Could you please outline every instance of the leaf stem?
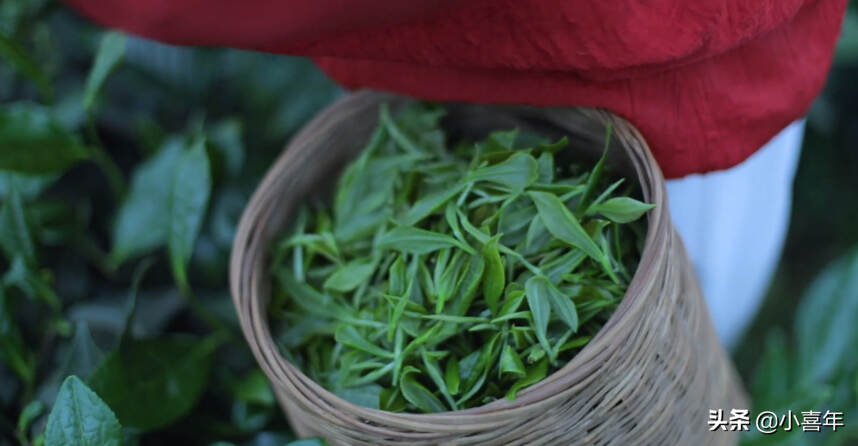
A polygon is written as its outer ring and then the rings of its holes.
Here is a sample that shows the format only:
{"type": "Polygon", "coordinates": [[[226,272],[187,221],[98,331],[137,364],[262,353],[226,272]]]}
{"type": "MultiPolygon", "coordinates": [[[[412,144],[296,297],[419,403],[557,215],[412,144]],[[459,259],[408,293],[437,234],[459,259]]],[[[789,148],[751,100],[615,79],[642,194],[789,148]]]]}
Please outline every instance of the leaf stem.
{"type": "Polygon", "coordinates": [[[93,144],[89,148],[93,156],[93,161],[99,166],[106,178],[110,188],[115,198],[120,201],[126,192],[126,184],[121,170],[118,166],[105,150],[96,128],[94,119],[92,115],[88,115],[86,127],[87,133],[93,144]]]}

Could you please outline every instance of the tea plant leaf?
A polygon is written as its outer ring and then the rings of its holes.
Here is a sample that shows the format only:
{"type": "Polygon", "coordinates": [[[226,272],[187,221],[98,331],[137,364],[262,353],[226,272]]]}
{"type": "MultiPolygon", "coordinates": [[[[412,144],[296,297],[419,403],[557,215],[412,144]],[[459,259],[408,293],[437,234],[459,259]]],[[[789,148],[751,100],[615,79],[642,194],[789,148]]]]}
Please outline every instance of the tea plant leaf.
{"type": "Polygon", "coordinates": [[[108,405],[76,376],[70,376],[63,383],[48,419],[45,434],[45,446],[120,446],[123,440],[122,427],[108,405]]]}
{"type": "MultiPolygon", "coordinates": [[[[460,280],[456,287],[456,293],[451,303],[452,310],[454,315],[462,316],[467,313],[479,288],[485,269],[485,261],[481,255],[476,254],[471,256],[460,280]]],[[[441,312],[441,308],[436,308],[436,312],[441,312]]]]}
{"type": "Polygon", "coordinates": [[[382,105],[380,112],[380,121],[391,137],[397,144],[408,152],[413,153],[420,153],[421,151],[419,147],[403,132],[395,122],[392,116],[390,115],[388,107],[386,105],[382,105]]]}
{"type": "Polygon", "coordinates": [[[577,219],[561,201],[558,197],[549,193],[532,191],[528,193],[537,208],[541,221],[553,236],[571,245],[581,249],[598,262],[602,260],[604,256],[598,246],[586,232],[577,219]]]}
{"type": "Polygon", "coordinates": [[[209,337],[201,340],[193,337],[173,336],[146,340],[131,340],[106,356],[103,362],[93,373],[89,380],[91,386],[113,409],[123,425],[146,431],[159,429],[172,423],[192,409],[206,387],[214,351],[220,343],[219,338],[209,337]]]}
{"type": "Polygon", "coordinates": [[[60,172],[83,160],[90,158],[91,154],[78,140],[76,136],[62,127],[52,115],[50,109],[30,103],[21,102],[0,105],[0,168],[21,173],[38,174],[60,172]]]}
{"type": "Polygon", "coordinates": [[[342,316],[343,310],[334,303],[329,296],[321,293],[311,286],[306,283],[297,281],[288,269],[282,268],[276,270],[275,275],[281,285],[292,297],[291,302],[295,303],[301,310],[309,314],[337,319],[342,316]]]}
{"type": "Polygon", "coordinates": [[[601,214],[612,221],[619,223],[627,223],[638,219],[649,210],[655,207],[655,205],[644,203],[629,197],[615,197],[592,207],[590,212],[597,214],[601,214]]]}
{"type": "Polygon", "coordinates": [[[459,392],[460,379],[459,362],[455,357],[451,357],[446,363],[445,372],[445,384],[448,390],[451,395],[457,395],[459,392]]]}
{"type": "Polygon", "coordinates": [[[553,312],[566,324],[573,333],[577,331],[579,322],[577,312],[575,306],[571,298],[561,293],[547,277],[543,276],[535,276],[527,282],[533,281],[536,282],[535,286],[539,291],[547,296],[553,312]]]}
{"type": "Polygon", "coordinates": [[[52,185],[57,180],[58,174],[42,174],[38,175],[24,174],[0,170],[0,199],[4,200],[12,188],[16,188],[24,200],[29,200],[38,197],[44,190],[52,185]]]}
{"type": "Polygon", "coordinates": [[[571,273],[585,260],[587,256],[583,251],[578,250],[574,250],[566,253],[544,265],[540,265],[546,276],[552,283],[559,283],[563,277],[571,273]]]}
{"type": "Polygon", "coordinates": [[[60,310],[61,304],[59,297],[57,296],[41,272],[30,266],[20,256],[16,256],[11,262],[11,265],[2,278],[2,282],[4,286],[17,288],[30,299],[42,301],[57,313],[60,310]]]}
{"type": "Polygon", "coordinates": [[[516,130],[494,132],[482,141],[463,143],[448,151],[435,113],[417,105],[394,117],[382,107],[379,124],[363,152],[347,167],[337,183],[332,206],[323,201],[307,207],[314,211],[298,213],[294,230],[275,245],[273,272],[280,286],[269,309],[273,318],[287,322],[278,337],[291,360],[325,388],[361,405],[391,411],[433,412],[472,408],[497,399],[544,378],[550,367],[559,367],[586,344],[623,295],[635,257],[628,247],[642,231],[630,230],[596,213],[573,214],[567,205],[581,200],[591,180],[593,196],[604,191],[589,207],[603,205],[623,181],[616,181],[607,189],[599,171],[578,174],[582,165],[554,164],[554,156],[566,143],[565,139],[549,145],[541,135],[519,135],[516,130]],[[375,385],[368,396],[362,390],[369,385],[375,385]],[[570,340],[580,328],[587,333],[570,340]]]}
{"type": "Polygon", "coordinates": [[[194,246],[206,209],[211,189],[211,181],[209,161],[203,140],[199,140],[191,149],[183,154],[177,161],[173,175],[169,198],[169,209],[170,214],[168,240],[168,248],[174,277],[181,288],[188,288],[186,266],[192,255],[194,246]]]}
{"type": "Polygon", "coordinates": [[[550,183],[554,181],[554,159],[552,154],[548,152],[544,152],[537,158],[538,172],[538,181],[541,183],[550,183]]]}
{"type": "Polygon", "coordinates": [[[490,133],[485,143],[488,152],[508,152],[513,150],[515,142],[519,133],[519,129],[512,129],[514,130],[500,131],[495,131],[490,133]]]}
{"type": "Polygon", "coordinates": [[[467,179],[474,182],[483,181],[487,181],[515,190],[522,190],[534,182],[538,176],[538,170],[537,161],[531,155],[521,152],[517,152],[504,161],[500,163],[478,169],[469,174],[467,179]]]}
{"type": "Polygon", "coordinates": [[[4,290],[4,287],[0,286],[0,362],[7,367],[19,377],[24,383],[32,383],[35,371],[35,357],[26,347],[22,338],[21,333],[12,313],[12,307],[4,290]]]}
{"type": "Polygon", "coordinates": [[[436,397],[425,387],[412,377],[413,371],[410,371],[403,374],[400,386],[403,396],[407,400],[421,411],[425,413],[433,413],[444,412],[446,409],[442,402],[436,397]]]}
{"type": "Polygon", "coordinates": [[[382,387],[376,384],[367,384],[362,386],[345,388],[335,389],[334,393],[341,398],[354,404],[365,407],[375,409],[379,409],[379,403],[382,387]]]}
{"type": "Polygon", "coordinates": [[[120,64],[125,52],[125,36],[119,32],[109,31],[103,35],[98,48],[93,66],[88,76],[84,93],[84,109],[89,113],[105,81],[115,68],[120,64]]]}
{"type": "Polygon", "coordinates": [[[548,362],[547,358],[544,358],[538,362],[536,366],[532,367],[527,371],[527,375],[514,383],[507,393],[506,398],[511,401],[515,400],[518,391],[538,382],[547,376],[548,366],[548,362]]]}
{"type": "Polygon", "coordinates": [[[43,414],[45,410],[45,405],[39,400],[34,400],[27,404],[21,411],[16,428],[16,434],[20,439],[27,438],[28,429],[29,431],[31,424],[43,414]]]}
{"type": "Polygon", "coordinates": [[[587,178],[586,189],[576,209],[576,213],[580,213],[588,207],[596,191],[597,186],[601,177],[607,155],[610,145],[610,139],[612,135],[612,125],[607,123],[604,148],[601,156],[591,171],[587,178]]]}
{"type": "Polygon", "coordinates": [[[765,348],[752,378],[750,389],[753,396],[755,407],[779,407],[782,402],[784,395],[789,395],[791,384],[788,374],[791,368],[787,350],[787,346],[784,334],[780,331],[773,331],[767,334],[765,348]]]}
{"type": "Polygon", "coordinates": [[[551,304],[548,290],[545,284],[546,280],[540,278],[540,276],[534,276],[525,283],[526,296],[532,317],[532,324],[540,344],[546,352],[550,352],[551,348],[547,338],[547,333],[549,321],[551,313],[551,304]]]}
{"type": "Polygon", "coordinates": [[[509,345],[505,345],[501,356],[499,368],[500,372],[503,373],[510,374],[518,378],[522,378],[526,376],[526,370],[523,363],[513,348],[509,345]]]}
{"type": "Polygon", "coordinates": [[[259,368],[255,368],[245,375],[235,384],[234,391],[235,397],[240,400],[250,404],[254,404],[266,407],[272,407],[276,404],[276,400],[266,377],[259,368]]]}
{"type": "Polygon", "coordinates": [[[858,342],[858,331],[849,329],[854,325],[854,315],[858,313],[858,250],[853,250],[837,260],[823,270],[806,291],[801,300],[796,313],[795,330],[798,341],[797,374],[798,384],[803,386],[826,382],[842,370],[854,370],[858,365],[858,359],[851,353],[858,342]]]}
{"type": "Polygon", "coordinates": [[[448,188],[434,194],[426,196],[417,201],[408,211],[403,218],[403,225],[413,226],[429,215],[437,210],[458,194],[467,184],[463,182],[454,187],[448,188]]]}
{"type": "Polygon", "coordinates": [[[494,240],[484,246],[483,251],[486,266],[485,277],[483,281],[483,297],[492,313],[497,316],[498,312],[499,299],[503,292],[506,282],[504,266],[497,247],[497,240],[494,240]]]}
{"type": "Polygon", "coordinates": [[[78,321],[69,347],[65,355],[65,359],[60,369],[63,376],[74,375],[79,376],[85,379],[90,376],[93,371],[101,362],[104,356],[103,352],[97,345],[93,339],[87,323],[83,321],[78,321]]]}
{"type": "Polygon", "coordinates": [[[170,212],[170,199],[175,167],[182,154],[183,144],[179,139],[171,139],[151,158],[139,164],[133,172],[129,194],[120,206],[113,225],[111,258],[115,264],[120,264],[129,258],[147,253],[163,245],[167,240],[171,225],[170,212]]]}
{"type": "Polygon", "coordinates": [[[9,190],[0,210],[0,245],[8,261],[12,261],[16,256],[20,256],[26,263],[32,265],[36,263],[36,253],[30,230],[25,217],[22,199],[16,187],[12,186],[9,190]]]}
{"type": "Polygon", "coordinates": [[[407,226],[400,226],[394,228],[381,236],[378,242],[379,249],[394,250],[417,254],[426,254],[443,248],[456,247],[472,254],[473,249],[463,244],[454,238],[440,233],[407,226]]]}
{"type": "Polygon", "coordinates": [[[38,63],[34,60],[20,44],[0,31],[0,57],[7,60],[13,68],[36,85],[41,96],[46,101],[50,101],[53,96],[53,89],[49,80],[45,72],[40,68],[38,63]]]}
{"type": "Polygon", "coordinates": [[[338,343],[349,346],[376,356],[388,359],[394,359],[394,354],[375,345],[366,340],[358,331],[354,326],[348,325],[340,325],[336,330],[335,335],[335,339],[338,343]]]}
{"type": "Polygon", "coordinates": [[[375,263],[370,259],[358,259],[341,266],[329,276],[323,284],[324,288],[339,292],[348,292],[353,290],[368,279],[375,270],[375,263]]]}
{"type": "Polygon", "coordinates": [[[421,350],[421,357],[427,373],[432,381],[439,390],[447,402],[449,408],[456,411],[457,407],[455,400],[452,397],[450,392],[447,388],[446,381],[441,372],[440,368],[435,360],[431,358],[427,355],[425,350],[421,350]]]}

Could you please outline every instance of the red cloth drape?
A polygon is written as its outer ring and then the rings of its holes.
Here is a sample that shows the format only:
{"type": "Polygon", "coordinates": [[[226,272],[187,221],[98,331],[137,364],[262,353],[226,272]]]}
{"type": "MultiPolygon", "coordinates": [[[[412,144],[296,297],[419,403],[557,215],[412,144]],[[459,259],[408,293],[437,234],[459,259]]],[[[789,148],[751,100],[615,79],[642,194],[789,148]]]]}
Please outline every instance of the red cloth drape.
{"type": "Polygon", "coordinates": [[[432,100],[549,105],[581,105],[605,107],[627,118],[641,130],[668,178],[730,167],[745,159],[791,121],[803,115],[824,83],[847,2],[843,0],[439,0],[313,0],[65,0],[86,15],[104,24],[169,43],[236,47],[310,56],[331,76],[348,87],[374,87],[432,100]]]}

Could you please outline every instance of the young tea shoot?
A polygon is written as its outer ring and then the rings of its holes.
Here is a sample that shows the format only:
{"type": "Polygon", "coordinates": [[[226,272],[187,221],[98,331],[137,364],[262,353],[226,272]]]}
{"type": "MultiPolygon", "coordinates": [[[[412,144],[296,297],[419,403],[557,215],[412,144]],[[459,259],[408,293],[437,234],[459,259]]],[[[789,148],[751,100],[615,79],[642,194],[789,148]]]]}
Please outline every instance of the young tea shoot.
{"type": "Polygon", "coordinates": [[[269,310],[284,355],[315,381],[352,403],[388,411],[437,412],[472,408],[500,398],[514,399],[517,393],[567,363],[597,333],[621,301],[639,259],[646,227],[641,217],[653,207],[630,196],[636,189],[620,178],[612,178],[603,156],[594,166],[576,160],[574,150],[567,148],[567,137],[555,142],[514,130],[494,132],[483,140],[448,146],[441,125],[442,109],[416,104],[393,116],[382,107],[379,125],[362,153],[342,171],[333,196],[309,202],[299,210],[287,234],[273,247],[274,296],[269,310]]]}

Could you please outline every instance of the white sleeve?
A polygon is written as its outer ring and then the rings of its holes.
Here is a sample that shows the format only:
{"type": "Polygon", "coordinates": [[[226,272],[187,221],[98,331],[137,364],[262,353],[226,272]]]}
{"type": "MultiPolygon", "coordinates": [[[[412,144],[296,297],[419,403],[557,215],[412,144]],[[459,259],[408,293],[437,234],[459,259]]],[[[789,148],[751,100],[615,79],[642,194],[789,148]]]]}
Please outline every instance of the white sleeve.
{"type": "Polygon", "coordinates": [[[759,308],[779,259],[789,223],[793,183],[804,131],[804,120],[793,122],[743,163],[727,170],[689,176],[667,181],[668,200],[673,219],[694,264],[719,337],[727,348],[731,348],[737,343],[759,308]]]}

